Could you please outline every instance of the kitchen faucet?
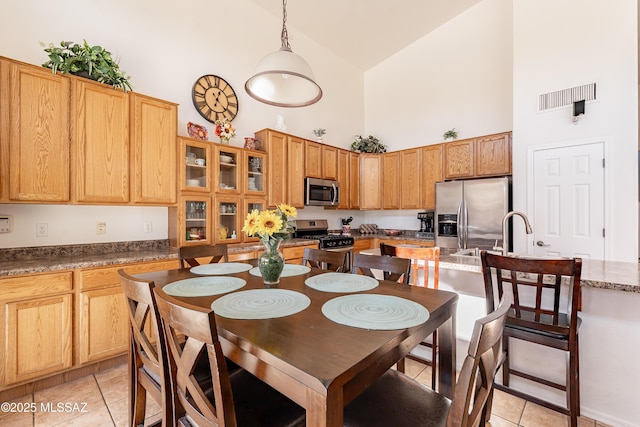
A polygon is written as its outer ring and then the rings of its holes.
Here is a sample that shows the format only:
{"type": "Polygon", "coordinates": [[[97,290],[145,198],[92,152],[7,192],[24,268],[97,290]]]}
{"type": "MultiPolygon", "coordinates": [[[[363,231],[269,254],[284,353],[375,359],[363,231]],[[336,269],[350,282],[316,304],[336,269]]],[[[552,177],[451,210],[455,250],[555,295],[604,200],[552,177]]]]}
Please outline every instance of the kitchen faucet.
{"type": "Polygon", "coordinates": [[[494,250],[502,250],[502,255],[504,256],[508,255],[507,232],[507,222],[509,218],[515,215],[519,216],[523,219],[525,226],[525,230],[527,234],[532,234],[533,232],[528,219],[524,213],[517,211],[510,211],[503,217],[502,226],[502,247],[494,246],[494,250]]]}

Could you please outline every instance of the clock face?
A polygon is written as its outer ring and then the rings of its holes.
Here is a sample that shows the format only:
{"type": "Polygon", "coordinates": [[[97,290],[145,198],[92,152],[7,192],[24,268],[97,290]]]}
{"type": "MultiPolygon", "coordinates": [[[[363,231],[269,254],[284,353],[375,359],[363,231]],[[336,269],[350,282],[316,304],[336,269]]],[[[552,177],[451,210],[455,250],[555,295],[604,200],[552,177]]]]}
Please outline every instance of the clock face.
{"type": "Polygon", "coordinates": [[[220,77],[213,75],[204,75],[197,80],[193,87],[192,98],[197,111],[207,120],[213,123],[217,120],[224,120],[225,118],[230,121],[234,119],[238,111],[238,100],[235,92],[228,82],[220,77]]]}

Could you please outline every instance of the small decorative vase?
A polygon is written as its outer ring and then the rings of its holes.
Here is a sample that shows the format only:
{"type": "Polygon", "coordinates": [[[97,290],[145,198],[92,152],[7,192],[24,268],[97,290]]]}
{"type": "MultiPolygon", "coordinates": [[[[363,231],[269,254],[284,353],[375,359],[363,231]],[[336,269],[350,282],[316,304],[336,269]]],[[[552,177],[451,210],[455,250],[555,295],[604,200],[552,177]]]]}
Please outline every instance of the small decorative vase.
{"type": "Polygon", "coordinates": [[[263,239],[262,242],[265,250],[260,256],[258,262],[258,266],[262,276],[265,285],[277,285],[280,281],[280,277],[284,268],[285,261],[283,255],[280,251],[280,246],[282,242],[281,238],[263,239]]]}
{"type": "Polygon", "coordinates": [[[229,140],[228,138],[220,137],[220,143],[225,145],[229,145],[229,140]]]}

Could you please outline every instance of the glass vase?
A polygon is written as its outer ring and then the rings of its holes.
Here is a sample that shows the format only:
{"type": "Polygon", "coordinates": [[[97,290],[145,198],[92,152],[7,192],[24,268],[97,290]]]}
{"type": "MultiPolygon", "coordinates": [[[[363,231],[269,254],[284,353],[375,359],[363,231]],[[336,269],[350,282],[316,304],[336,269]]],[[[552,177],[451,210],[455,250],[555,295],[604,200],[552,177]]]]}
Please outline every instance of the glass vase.
{"type": "Polygon", "coordinates": [[[258,266],[262,276],[265,285],[277,285],[280,281],[280,277],[284,268],[285,261],[283,255],[280,251],[280,246],[282,242],[282,238],[274,238],[266,240],[261,240],[265,250],[260,256],[258,260],[258,266]]]}

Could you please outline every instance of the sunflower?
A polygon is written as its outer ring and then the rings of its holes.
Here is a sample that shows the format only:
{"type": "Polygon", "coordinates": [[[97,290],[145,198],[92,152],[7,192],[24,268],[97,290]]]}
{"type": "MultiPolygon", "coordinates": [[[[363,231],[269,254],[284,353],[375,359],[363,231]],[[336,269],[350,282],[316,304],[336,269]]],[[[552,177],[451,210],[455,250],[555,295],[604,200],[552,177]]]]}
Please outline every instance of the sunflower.
{"type": "Polygon", "coordinates": [[[262,236],[271,236],[275,233],[280,232],[283,227],[283,221],[281,217],[277,211],[268,210],[262,212],[258,217],[256,221],[256,225],[258,233],[262,236]]]}
{"type": "Polygon", "coordinates": [[[279,211],[286,217],[297,217],[297,211],[295,207],[288,205],[283,203],[278,206],[279,211]]]}
{"type": "Polygon", "coordinates": [[[256,209],[248,214],[245,220],[244,225],[242,229],[243,232],[247,233],[248,236],[252,236],[256,234],[258,230],[257,227],[257,221],[261,213],[256,209]]]}

